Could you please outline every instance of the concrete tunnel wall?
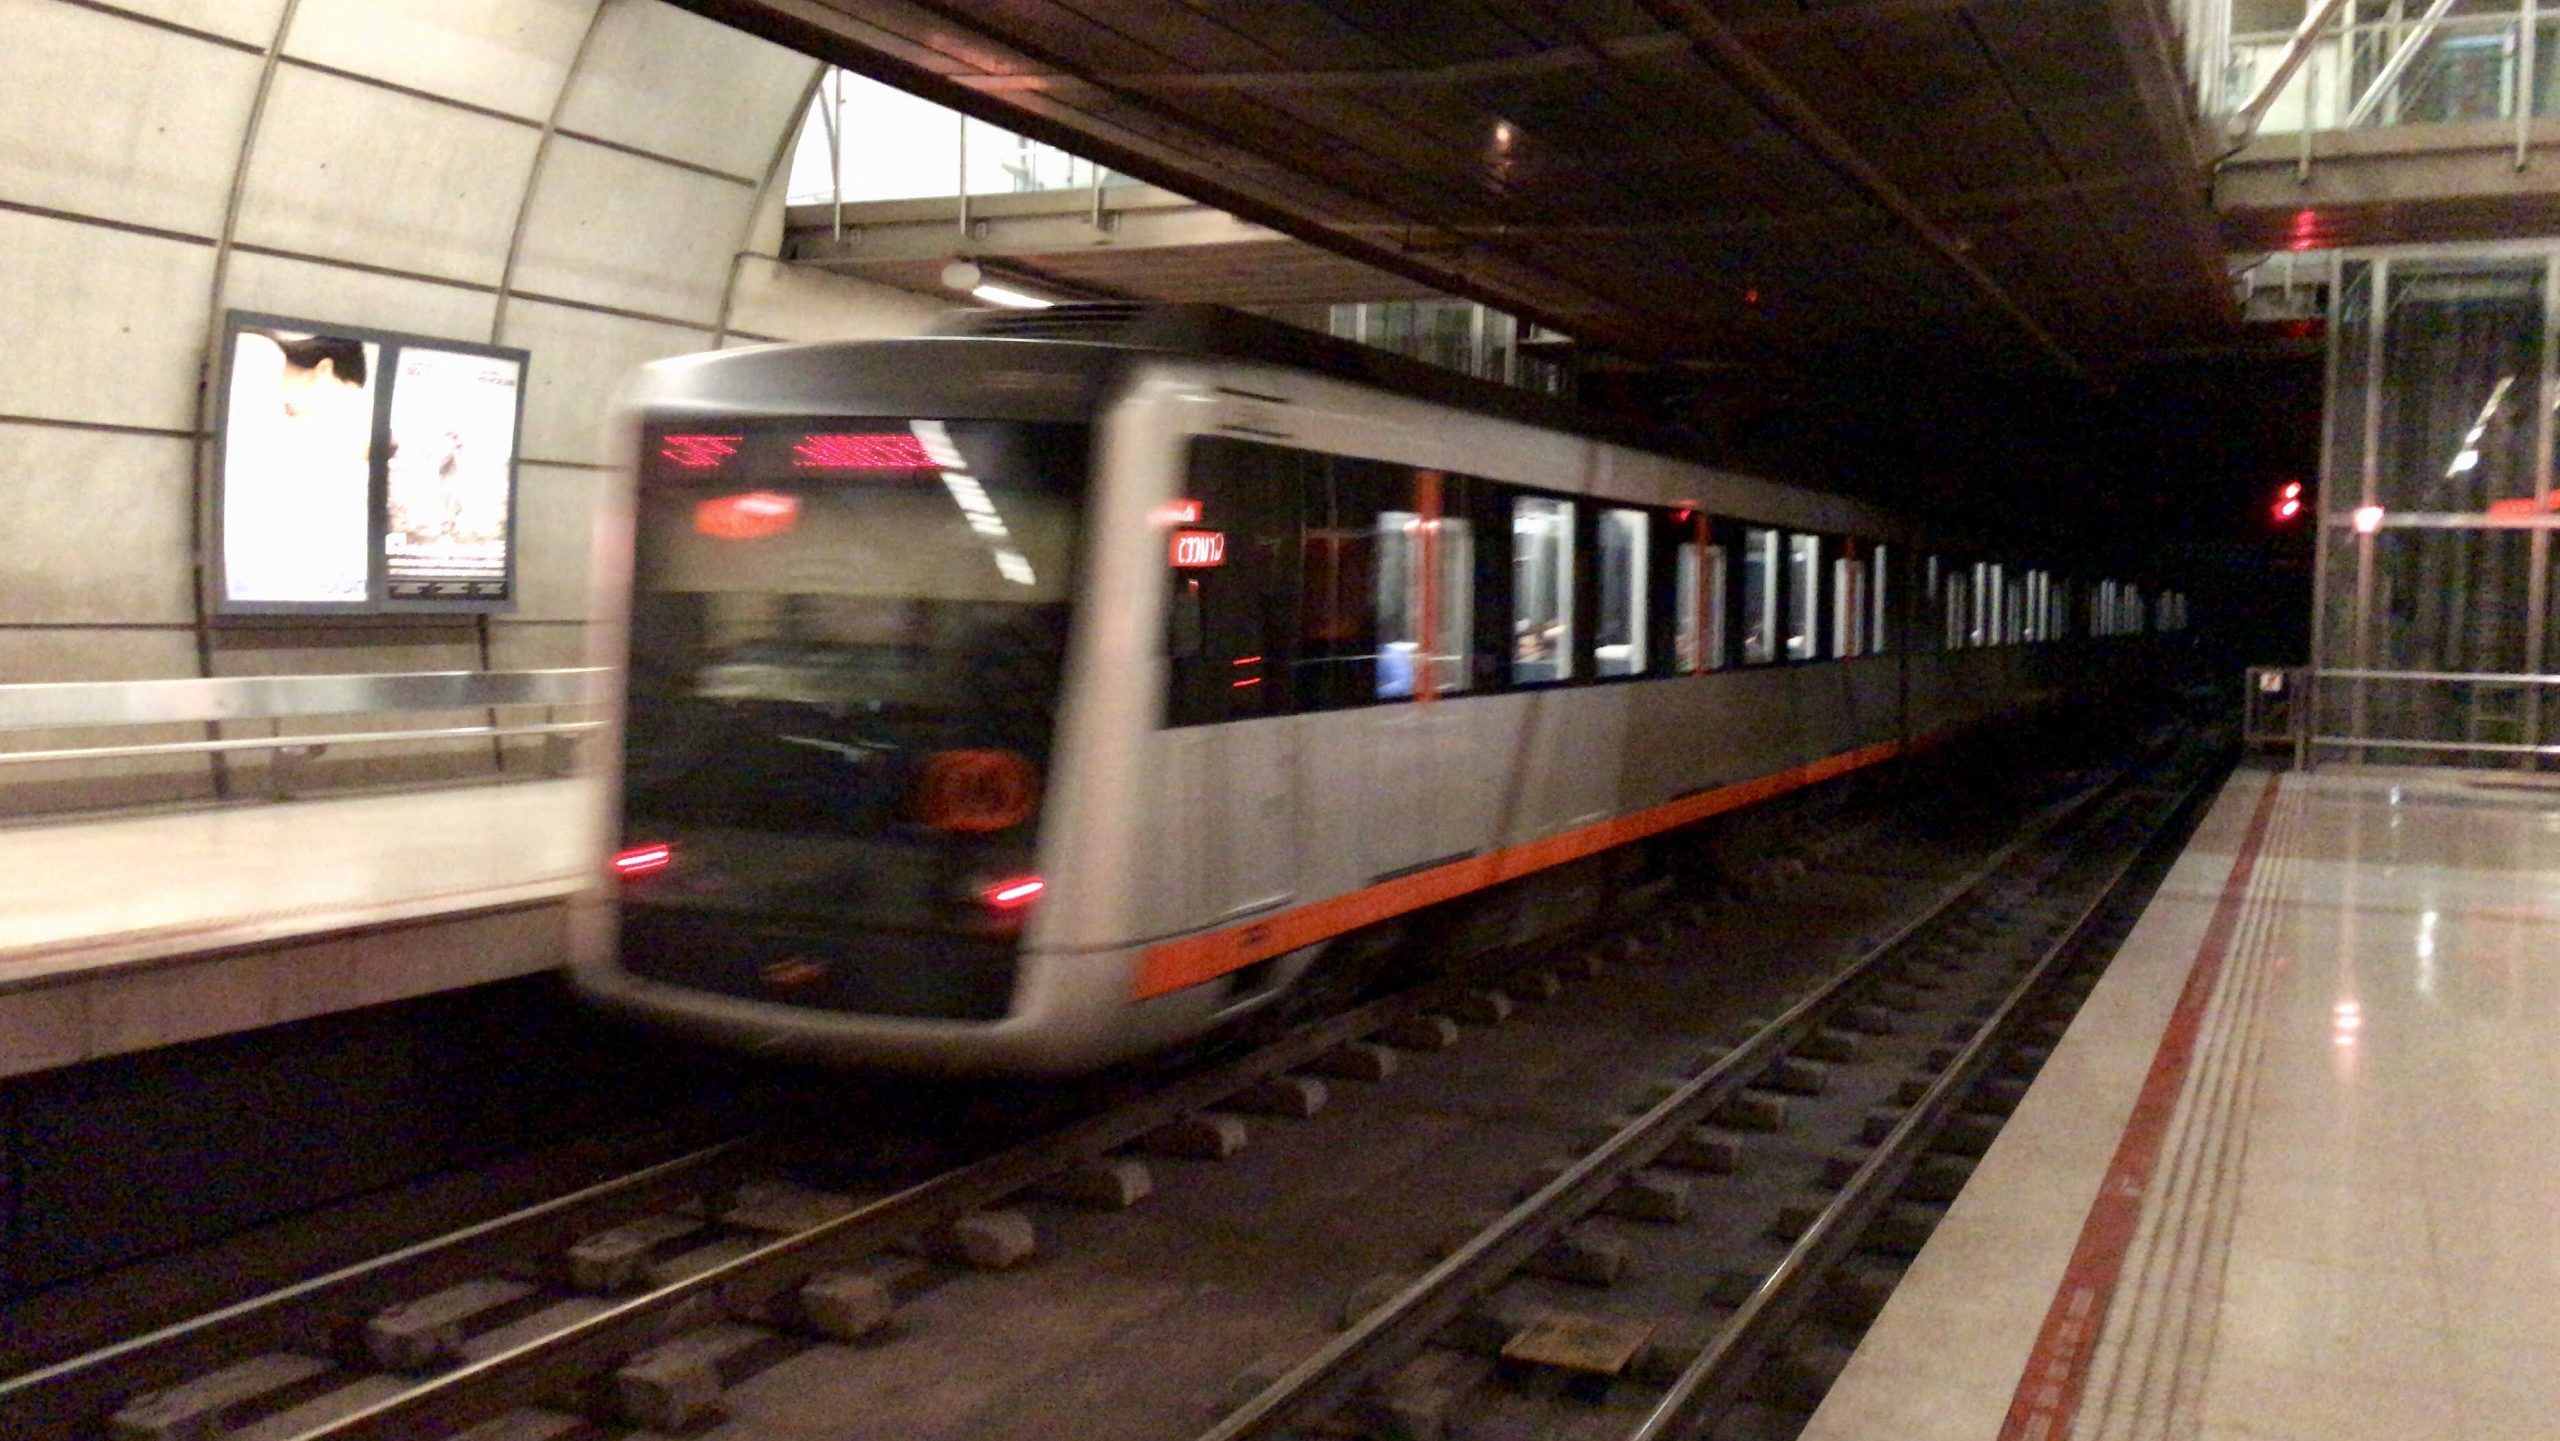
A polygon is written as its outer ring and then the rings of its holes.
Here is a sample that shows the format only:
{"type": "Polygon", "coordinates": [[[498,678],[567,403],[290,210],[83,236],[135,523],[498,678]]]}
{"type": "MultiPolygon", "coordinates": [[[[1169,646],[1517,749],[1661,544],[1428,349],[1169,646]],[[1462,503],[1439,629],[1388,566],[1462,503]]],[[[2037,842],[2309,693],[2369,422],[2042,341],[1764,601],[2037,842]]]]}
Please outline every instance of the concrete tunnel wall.
{"type": "MultiPolygon", "coordinates": [[[[588,521],[605,470],[601,415],[625,372],[649,358],[750,341],[912,333],[942,307],[928,298],[794,267],[776,259],[789,150],[821,67],[814,61],[649,0],[0,0],[0,564],[0,682],[529,667],[579,663],[588,615],[588,521]],[[530,350],[519,472],[517,609],[488,619],[212,619],[196,578],[197,520],[211,469],[207,354],[233,307],[530,350]]],[[[0,767],[0,813],[210,795],[212,765],[198,757],[0,767]]],[[[486,742],[416,742],[333,754],[334,779],[396,781],[491,769],[486,742]]],[[[200,727],[6,737],[9,747],[197,738],[200,727]]],[[[229,765],[254,794],[258,753],[229,765]]]]}

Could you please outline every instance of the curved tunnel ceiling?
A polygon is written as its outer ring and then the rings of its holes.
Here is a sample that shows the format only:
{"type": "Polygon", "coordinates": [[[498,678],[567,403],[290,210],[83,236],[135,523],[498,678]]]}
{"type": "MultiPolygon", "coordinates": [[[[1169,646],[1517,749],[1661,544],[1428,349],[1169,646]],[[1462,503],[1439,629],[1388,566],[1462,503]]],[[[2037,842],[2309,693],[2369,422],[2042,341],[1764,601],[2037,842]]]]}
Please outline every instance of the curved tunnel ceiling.
{"type": "Polygon", "coordinates": [[[681,4],[1423,283],[1528,316],[1586,342],[1644,360],[1810,371],[1852,359],[1921,368],[2101,374],[2145,357],[2227,345],[2234,320],[2202,168],[2161,0],[1581,0],[1569,5],[1522,0],[1087,0],[966,4],[920,0],[680,0],[681,4]]]}

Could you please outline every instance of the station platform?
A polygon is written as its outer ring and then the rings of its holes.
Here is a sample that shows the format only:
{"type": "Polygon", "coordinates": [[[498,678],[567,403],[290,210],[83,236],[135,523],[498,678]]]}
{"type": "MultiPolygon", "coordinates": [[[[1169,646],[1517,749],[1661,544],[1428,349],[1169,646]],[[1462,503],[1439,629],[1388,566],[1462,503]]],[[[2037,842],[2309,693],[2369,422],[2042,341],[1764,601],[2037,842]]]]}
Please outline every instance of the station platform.
{"type": "Polygon", "coordinates": [[[2105,976],[1803,1434],[1806,1441],[2134,1441],[2503,1441],[2550,1437],[2560,1413],[2560,791],[2431,773],[2359,771],[2282,774],[2243,768],[2227,785],[2105,976]]]}
{"type": "Polygon", "coordinates": [[[558,964],[565,950],[568,901],[595,882],[593,838],[601,817],[597,778],[565,778],[0,827],[0,1077],[19,1074],[530,973],[558,964]]]}

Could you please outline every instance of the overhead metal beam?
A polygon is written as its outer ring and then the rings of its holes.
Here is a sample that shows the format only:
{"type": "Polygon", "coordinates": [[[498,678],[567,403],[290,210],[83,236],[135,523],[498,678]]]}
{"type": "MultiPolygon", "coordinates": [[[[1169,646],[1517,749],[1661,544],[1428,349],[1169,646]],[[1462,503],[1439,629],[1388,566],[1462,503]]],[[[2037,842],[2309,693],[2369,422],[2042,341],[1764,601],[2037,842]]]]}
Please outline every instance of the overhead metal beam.
{"type": "Polygon", "coordinates": [[[1427,220],[1412,219],[1401,244],[1346,230],[1344,220],[1406,219],[1375,199],[1347,190],[1313,156],[1284,158],[1251,153],[1200,126],[1175,97],[1156,97],[1114,88],[1103,77],[1009,40],[993,27],[973,24],[954,0],[671,0],[682,8],[900,88],[954,110],[1075,153],[1120,173],[1166,186],[1212,206],[1449,294],[1480,301],[1550,329],[1633,356],[1660,358],[1667,338],[1619,297],[1497,250],[1467,244],[1427,220]],[[972,69],[905,37],[918,33],[964,38],[981,54],[972,69]],[[998,71],[1054,77],[1070,83],[1008,90],[981,89],[998,71]],[[1105,109],[1074,103],[1077,96],[1099,97],[1105,109]],[[1129,119],[1105,112],[1125,106],[1129,119]]]}
{"type": "Polygon", "coordinates": [[[1642,0],[1644,7],[1666,26],[1687,36],[1699,53],[1745,98],[1850,185],[1885,210],[2075,377],[2093,378],[2079,358],[1969,253],[1969,245],[1940,225],[1876,167],[1722,21],[1696,0],[1642,0]]]}

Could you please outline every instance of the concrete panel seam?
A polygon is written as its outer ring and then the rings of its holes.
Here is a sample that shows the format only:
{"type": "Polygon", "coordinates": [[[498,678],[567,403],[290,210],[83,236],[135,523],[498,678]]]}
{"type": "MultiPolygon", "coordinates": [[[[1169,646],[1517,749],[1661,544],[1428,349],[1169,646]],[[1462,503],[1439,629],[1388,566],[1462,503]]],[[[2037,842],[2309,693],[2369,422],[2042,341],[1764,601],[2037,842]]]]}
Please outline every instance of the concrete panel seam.
{"type": "Polygon", "coordinates": [[[58,4],[106,16],[143,27],[207,42],[244,54],[264,55],[265,47],[165,18],[141,13],[93,0],[53,0],[58,4]]]}
{"type": "Polygon", "coordinates": [[[108,217],[0,198],[0,211],[20,214],[67,223],[98,227],[134,235],[188,244],[212,246],[218,243],[216,236],[167,229],[108,217]]]}
{"type": "Polygon", "coordinates": [[[0,412],[0,426],[20,426],[169,439],[196,440],[199,433],[193,430],[147,426],[67,418],[45,417],[0,412]]]}

